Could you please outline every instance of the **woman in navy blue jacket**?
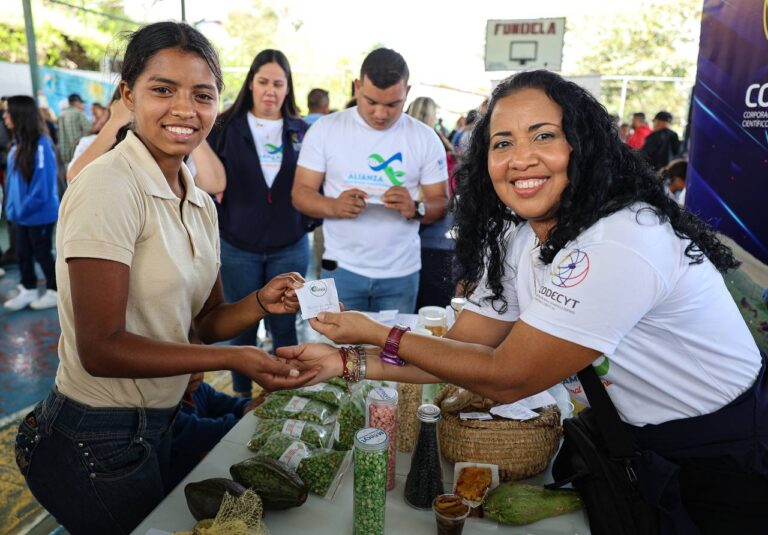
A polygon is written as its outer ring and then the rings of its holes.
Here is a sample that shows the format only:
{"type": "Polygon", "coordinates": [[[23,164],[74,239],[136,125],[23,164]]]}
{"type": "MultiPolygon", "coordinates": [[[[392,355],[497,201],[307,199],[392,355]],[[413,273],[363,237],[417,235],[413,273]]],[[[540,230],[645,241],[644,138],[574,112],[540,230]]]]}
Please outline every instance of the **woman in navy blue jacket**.
{"type": "MultiPolygon", "coordinates": [[[[256,55],[234,105],[223,113],[207,139],[226,169],[227,186],[218,208],[221,243],[221,274],[227,301],[236,301],[261,287],[275,275],[290,272],[306,273],[309,257],[306,219],[293,207],[290,196],[301,142],[308,127],[300,118],[295,101],[290,64],[281,51],[267,49],[256,55]]],[[[275,348],[296,344],[295,315],[288,314],[266,318],[275,348]]],[[[233,390],[239,395],[251,397],[251,380],[233,371],[233,390]]],[[[257,330],[257,325],[230,342],[235,345],[257,345],[257,330]]]]}
{"type": "Polygon", "coordinates": [[[8,156],[7,171],[7,194],[6,207],[8,220],[15,224],[17,252],[21,276],[18,295],[3,304],[9,310],[19,310],[29,305],[33,309],[55,308],[57,301],[55,266],[52,253],[52,240],[53,228],[58,216],[59,201],[56,174],[56,160],[52,140],[46,135],[39,110],[33,98],[28,96],[13,96],[8,99],[4,119],[6,125],[13,135],[13,144],[8,156]],[[39,263],[46,278],[47,291],[42,296],[38,296],[36,275],[34,264],[35,260],[39,263]]]}

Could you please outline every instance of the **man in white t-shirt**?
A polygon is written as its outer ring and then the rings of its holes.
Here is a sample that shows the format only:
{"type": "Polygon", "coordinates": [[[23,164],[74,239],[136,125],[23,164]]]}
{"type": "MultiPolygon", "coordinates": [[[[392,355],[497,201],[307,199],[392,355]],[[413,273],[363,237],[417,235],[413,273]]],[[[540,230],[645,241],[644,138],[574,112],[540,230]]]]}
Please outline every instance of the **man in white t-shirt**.
{"type": "Polygon", "coordinates": [[[300,153],[292,195],[293,204],[301,212],[311,217],[324,218],[323,230],[325,242],[322,276],[335,278],[340,299],[348,310],[374,311],[396,309],[403,313],[414,312],[420,268],[419,222],[430,222],[444,217],[447,201],[447,171],[444,147],[433,129],[403,113],[408,90],[408,67],[400,54],[388,49],[377,49],[367,56],[361,68],[360,79],[355,82],[356,107],[320,118],[307,133],[300,153]]]}

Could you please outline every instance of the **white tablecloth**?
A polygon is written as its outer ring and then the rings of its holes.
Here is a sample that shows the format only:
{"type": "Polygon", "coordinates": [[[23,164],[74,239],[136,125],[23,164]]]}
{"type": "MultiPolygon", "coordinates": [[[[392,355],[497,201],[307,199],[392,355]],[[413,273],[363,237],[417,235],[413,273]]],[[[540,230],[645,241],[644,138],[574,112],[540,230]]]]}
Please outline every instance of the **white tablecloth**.
{"type": "MultiPolygon", "coordinates": [[[[146,535],[150,527],[170,532],[177,530],[191,530],[195,522],[187,507],[183,489],[186,484],[214,477],[230,477],[229,467],[254,455],[245,446],[255,427],[255,418],[250,412],[239,422],[170,495],[134,530],[133,535],[146,535]]],[[[271,535],[311,534],[316,535],[343,535],[352,533],[353,485],[353,467],[351,466],[344,478],[333,502],[310,494],[306,503],[299,507],[282,511],[267,511],[266,523],[271,535]]],[[[403,491],[406,477],[410,467],[410,455],[399,453],[397,461],[396,487],[387,494],[385,527],[387,534],[417,535],[436,532],[434,514],[430,511],[415,510],[403,501],[403,491]]],[[[590,534],[584,510],[574,513],[544,520],[522,527],[502,526],[488,519],[468,518],[463,534],[476,534],[585,535],[590,534]]],[[[446,463],[444,470],[446,492],[451,488],[452,468],[446,463]]],[[[541,484],[551,479],[548,472],[527,480],[533,484],[541,484]]]]}

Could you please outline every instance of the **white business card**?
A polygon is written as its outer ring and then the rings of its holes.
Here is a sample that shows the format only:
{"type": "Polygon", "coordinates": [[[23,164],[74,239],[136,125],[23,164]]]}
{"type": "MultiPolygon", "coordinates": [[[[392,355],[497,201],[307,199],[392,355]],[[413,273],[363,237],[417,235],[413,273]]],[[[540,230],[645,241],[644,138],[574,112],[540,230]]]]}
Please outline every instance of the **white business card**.
{"type": "Polygon", "coordinates": [[[315,318],[321,312],[341,312],[335,281],[332,278],[309,281],[305,282],[303,286],[295,291],[297,295],[301,309],[302,319],[308,319],[315,318]]]}

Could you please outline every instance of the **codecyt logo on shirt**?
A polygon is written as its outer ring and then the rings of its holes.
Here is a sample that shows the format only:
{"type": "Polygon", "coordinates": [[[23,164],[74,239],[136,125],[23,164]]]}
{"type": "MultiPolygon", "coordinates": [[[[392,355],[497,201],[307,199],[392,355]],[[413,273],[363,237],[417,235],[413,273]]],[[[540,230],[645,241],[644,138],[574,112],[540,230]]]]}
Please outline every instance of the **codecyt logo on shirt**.
{"type": "Polygon", "coordinates": [[[398,152],[386,159],[377,153],[373,153],[368,156],[368,164],[371,170],[376,171],[383,171],[393,186],[402,186],[405,181],[398,180],[405,175],[404,171],[394,169],[391,164],[395,162],[403,162],[402,152],[398,152]]]}
{"type": "Polygon", "coordinates": [[[590,263],[587,253],[579,249],[575,249],[571,251],[552,268],[551,277],[552,284],[561,288],[570,288],[576,286],[585,280],[589,271],[590,263]]]}

